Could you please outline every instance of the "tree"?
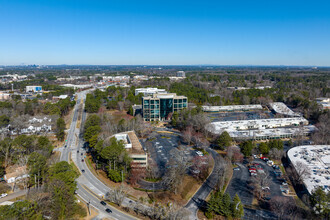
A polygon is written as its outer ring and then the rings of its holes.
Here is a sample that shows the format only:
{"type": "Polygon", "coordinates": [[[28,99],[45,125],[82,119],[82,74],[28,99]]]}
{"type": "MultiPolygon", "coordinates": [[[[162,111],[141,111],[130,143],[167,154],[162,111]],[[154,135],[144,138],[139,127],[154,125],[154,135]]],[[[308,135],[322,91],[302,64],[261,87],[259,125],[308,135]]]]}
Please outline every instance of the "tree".
{"type": "Polygon", "coordinates": [[[264,154],[268,154],[269,152],[269,148],[267,144],[267,143],[262,142],[262,143],[259,144],[258,148],[260,153],[264,154]]]}
{"type": "Polygon", "coordinates": [[[292,213],[294,209],[294,200],[288,197],[280,196],[274,196],[270,201],[270,206],[271,210],[275,212],[277,215],[278,219],[287,219],[286,216],[290,216],[292,213]]]}
{"type": "Polygon", "coordinates": [[[117,183],[118,182],[122,182],[122,177],[120,172],[116,170],[109,169],[108,174],[108,176],[112,181],[117,183]]]}
{"type": "Polygon", "coordinates": [[[100,126],[101,124],[101,120],[99,116],[95,114],[91,114],[93,115],[89,115],[86,120],[84,127],[85,130],[89,128],[89,127],[96,126],[100,126]]]}
{"type": "Polygon", "coordinates": [[[232,202],[231,207],[232,217],[235,218],[240,218],[244,216],[244,213],[243,204],[242,204],[240,199],[238,195],[236,193],[235,195],[232,202]]]}
{"type": "Polygon", "coordinates": [[[193,135],[193,130],[192,126],[188,126],[184,132],[183,133],[183,137],[184,141],[188,143],[189,146],[191,144],[191,142],[193,135]]]}
{"type": "Polygon", "coordinates": [[[0,127],[7,127],[8,126],[10,122],[10,118],[6,115],[1,115],[0,118],[0,127]]]}
{"type": "Polygon", "coordinates": [[[115,189],[110,191],[106,193],[105,198],[105,199],[118,205],[121,206],[122,203],[127,195],[126,193],[127,189],[122,185],[119,185],[121,186],[115,188],[115,189]]]}
{"type": "Polygon", "coordinates": [[[29,220],[38,219],[42,219],[42,215],[41,214],[36,212],[37,208],[35,203],[32,203],[26,200],[22,200],[24,201],[18,201],[11,205],[8,205],[0,206],[0,219],[31,219],[29,220]]]}
{"type": "Polygon", "coordinates": [[[230,145],[232,141],[231,137],[230,136],[227,131],[223,131],[225,132],[221,132],[223,133],[217,138],[216,143],[219,147],[219,149],[224,150],[226,146],[227,147],[230,146],[230,145]]]}
{"type": "Polygon", "coordinates": [[[317,187],[317,188],[313,190],[311,195],[310,198],[311,205],[313,209],[313,211],[316,215],[325,217],[329,215],[329,203],[330,201],[329,194],[328,192],[328,196],[325,192],[322,188],[323,187],[317,187]]]}
{"type": "Polygon", "coordinates": [[[38,183],[42,184],[44,179],[46,170],[47,170],[46,161],[46,157],[36,152],[34,152],[29,155],[28,163],[27,163],[29,170],[30,180],[30,184],[33,185],[34,181],[37,180],[38,182],[38,183]]]}
{"type": "Polygon", "coordinates": [[[134,110],[133,112],[133,107],[130,105],[127,113],[130,115],[134,116],[133,114],[134,110]]]}
{"type": "Polygon", "coordinates": [[[96,126],[92,126],[87,128],[84,133],[84,138],[88,143],[90,139],[95,135],[99,134],[101,131],[101,127],[97,125],[96,126]]]}
{"type": "Polygon", "coordinates": [[[131,170],[130,169],[129,183],[133,186],[135,186],[138,182],[138,181],[146,176],[146,170],[145,168],[136,166],[137,167],[133,167],[134,165],[133,163],[131,170]]]}
{"type": "Polygon", "coordinates": [[[58,118],[57,122],[56,123],[56,136],[58,140],[63,141],[65,137],[65,130],[66,126],[65,122],[63,118],[58,118]]]}
{"type": "Polygon", "coordinates": [[[307,177],[309,177],[311,174],[311,172],[308,166],[304,163],[300,161],[297,161],[294,165],[295,170],[294,175],[295,173],[294,177],[296,181],[297,182],[299,183],[300,182],[307,177]]]}
{"type": "Polygon", "coordinates": [[[77,176],[76,172],[74,171],[72,167],[69,163],[65,161],[60,161],[62,162],[59,162],[50,167],[49,172],[49,179],[50,181],[54,180],[58,180],[63,182],[67,187],[66,191],[67,190],[69,190],[71,194],[75,194],[74,193],[76,189],[76,184],[75,179],[77,176]]]}
{"type": "Polygon", "coordinates": [[[245,157],[251,156],[252,152],[252,150],[254,147],[254,146],[252,142],[253,141],[247,141],[240,144],[241,151],[245,157]]]}

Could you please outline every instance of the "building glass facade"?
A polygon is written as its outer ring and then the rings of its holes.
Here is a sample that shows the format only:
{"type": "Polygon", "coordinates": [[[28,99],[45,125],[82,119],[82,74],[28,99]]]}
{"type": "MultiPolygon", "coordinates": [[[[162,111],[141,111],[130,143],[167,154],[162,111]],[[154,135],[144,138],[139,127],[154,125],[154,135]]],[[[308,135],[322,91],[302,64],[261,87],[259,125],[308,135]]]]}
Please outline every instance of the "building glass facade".
{"type": "Polygon", "coordinates": [[[179,111],[184,108],[188,107],[188,101],[187,97],[181,96],[176,96],[176,94],[169,94],[163,95],[165,94],[157,95],[159,94],[155,94],[152,96],[142,97],[142,107],[143,117],[145,121],[163,121],[168,119],[169,114],[175,111],[179,111]]]}

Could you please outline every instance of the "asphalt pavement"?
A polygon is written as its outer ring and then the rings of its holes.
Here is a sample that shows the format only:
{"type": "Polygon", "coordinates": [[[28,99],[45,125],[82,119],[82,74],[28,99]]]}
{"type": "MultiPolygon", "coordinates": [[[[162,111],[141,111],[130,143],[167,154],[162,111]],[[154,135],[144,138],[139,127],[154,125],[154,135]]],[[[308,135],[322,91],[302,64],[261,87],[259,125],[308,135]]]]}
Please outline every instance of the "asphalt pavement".
{"type": "MultiPolygon", "coordinates": [[[[210,175],[195,194],[188,202],[185,207],[192,213],[190,217],[190,219],[197,219],[197,212],[199,208],[204,206],[207,204],[205,200],[207,197],[214,189],[218,181],[219,177],[216,171],[213,169],[210,175]]],[[[218,166],[218,165],[223,159],[219,154],[210,148],[208,148],[207,151],[213,158],[215,163],[214,167],[218,166]]]]}
{"type": "Polygon", "coordinates": [[[80,170],[84,169],[85,171],[77,180],[77,192],[78,196],[82,198],[86,203],[88,203],[100,212],[103,216],[108,217],[114,219],[118,219],[131,220],[136,218],[120,211],[109,205],[106,206],[106,207],[100,204],[102,196],[111,189],[107,187],[92,174],[85,163],[86,162],[81,162],[81,157],[80,152],[85,153],[82,147],[83,145],[82,137],[81,133],[84,122],[86,118],[86,114],[85,111],[82,111],[82,115],[81,128],[77,128],[77,124],[79,111],[80,102],[83,102],[83,109],[86,96],[87,91],[82,92],[78,93],[77,103],[74,108],[74,113],[70,127],[65,144],[67,146],[62,149],[61,154],[60,161],[69,161],[70,154],[76,164],[80,170]],[[109,208],[113,211],[110,214],[105,211],[106,208],[109,208]],[[77,150],[80,150],[79,155],[77,154],[77,150]]]}

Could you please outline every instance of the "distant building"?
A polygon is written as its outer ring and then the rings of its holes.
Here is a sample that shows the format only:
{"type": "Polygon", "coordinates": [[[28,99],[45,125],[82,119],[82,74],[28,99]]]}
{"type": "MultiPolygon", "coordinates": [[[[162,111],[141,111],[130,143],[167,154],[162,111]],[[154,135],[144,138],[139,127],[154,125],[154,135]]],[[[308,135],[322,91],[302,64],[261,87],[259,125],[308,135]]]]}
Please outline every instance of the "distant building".
{"type": "Polygon", "coordinates": [[[330,109],[330,98],[317,98],[316,100],[318,104],[323,108],[321,109],[330,109]]]}
{"type": "Polygon", "coordinates": [[[8,93],[0,92],[0,100],[9,100],[10,98],[10,94],[8,93]]]}
{"type": "Polygon", "coordinates": [[[162,94],[163,94],[167,93],[165,89],[161,89],[148,87],[149,88],[139,88],[135,89],[135,96],[136,96],[141,93],[145,96],[147,96],[152,95],[157,93],[162,94]]]}
{"type": "Polygon", "coordinates": [[[183,96],[178,96],[174,93],[169,93],[167,94],[154,94],[151,96],[144,96],[142,99],[142,109],[143,117],[145,121],[161,121],[168,120],[168,117],[170,113],[176,112],[188,107],[188,101],[187,97],[183,96]]]}
{"type": "Polygon", "coordinates": [[[183,71],[177,71],[177,72],[176,76],[179,77],[185,77],[185,72],[183,71]]]}
{"type": "Polygon", "coordinates": [[[42,86],[26,86],[26,92],[42,92],[42,86]]]}
{"type": "Polygon", "coordinates": [[[125,132],[114,135],[114,136],[117,140],[118,141],[122,141],[124,145],[126,150],[128,151],[129,155],[132,159],[132,163],[131,166],[134,167],[143,167],[143,168],[147,167],[148,163],[148,156],[146,152],[144,150],[136,135],[134,131],[128,131],[130,132],[125,132]]]}

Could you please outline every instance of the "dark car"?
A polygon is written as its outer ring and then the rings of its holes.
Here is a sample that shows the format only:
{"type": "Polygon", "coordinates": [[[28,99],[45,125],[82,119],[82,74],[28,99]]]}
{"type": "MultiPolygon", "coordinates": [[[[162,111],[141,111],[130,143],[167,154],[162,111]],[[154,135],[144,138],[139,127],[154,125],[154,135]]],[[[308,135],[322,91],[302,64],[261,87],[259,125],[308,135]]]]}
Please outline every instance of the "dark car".
{"type": "Polygon", "coordinates": [[[66,148],[67,146],[68,145],[63,146],[66,148]]]}
{"type": "Polygon", "coordinates": [[[100,203],[105,206],[106,206],[106,202],[102,201],[100,203]]]}
{"type": "Polygon", "coordinates": [[[112,213],[112,210],[108,208],[105,210],[107,213],[112,213]]]}
{"type": "Polygon", "coordinates": [[[82,170],[81,170],[83,174],[85,171],[83,168],[82,170]]]}
{"type": "Polygon", "coordinates": [[[81,157],[83,154],[84,153],[81,153],[81,157]]]}
{"type": "Polygon", "coordinates": [[[79,150],[77,150],[77,153],[79,153],[79,150]]]}
{"type": "Polygon", "coordinates": [[[83,159],[80,161],[84,162],[84,159],[83,159]]]}

